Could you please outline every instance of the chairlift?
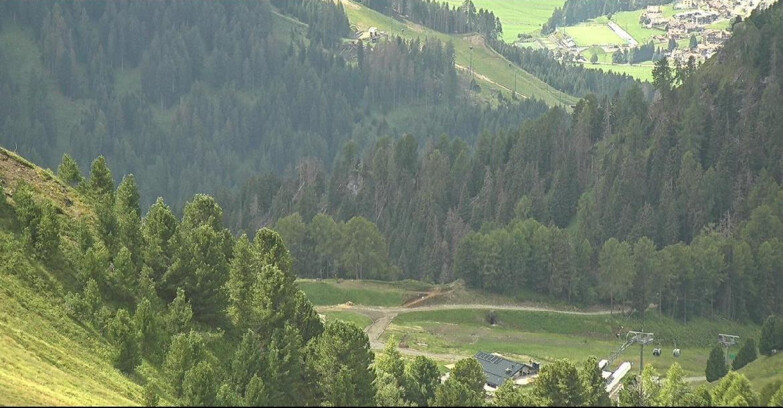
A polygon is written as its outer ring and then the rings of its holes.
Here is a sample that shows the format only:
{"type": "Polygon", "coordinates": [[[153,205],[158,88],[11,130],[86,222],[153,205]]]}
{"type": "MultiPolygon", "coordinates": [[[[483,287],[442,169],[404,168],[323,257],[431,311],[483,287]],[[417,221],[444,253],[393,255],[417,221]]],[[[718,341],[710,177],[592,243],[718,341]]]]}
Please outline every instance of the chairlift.
{"type": "Polygon", "coordinates": [[[676,344],[676,340],[674,340],[674,345],[673,354],[672,352],[673,357],[678,358],[680,357],[681,352],[680,348],[678,348],[676,344]]]}
{"type": "Polygon", "coordinates": [[[660,357],[661,355],[661,348],[659,347],[655,347],[652,352],[653,356],[660,357]]]}

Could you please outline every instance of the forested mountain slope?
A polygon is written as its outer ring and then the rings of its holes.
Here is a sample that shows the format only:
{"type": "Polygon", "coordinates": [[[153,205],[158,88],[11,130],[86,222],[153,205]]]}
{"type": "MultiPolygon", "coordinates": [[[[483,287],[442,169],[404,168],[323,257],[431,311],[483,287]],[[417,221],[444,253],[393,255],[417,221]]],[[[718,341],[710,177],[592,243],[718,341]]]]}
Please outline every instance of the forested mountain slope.
{"type": "Polygon", "coordinates": [[[196,195],[186,206],[181,220],[159,199],[142,220],[138,188],[132,175],[126,176],[117,188],[102,156],[93,161],[88,179],[82,178],[72,159],[63,163],[56,176],[5,150],[0,148],[0,343],[0,405],[142,405],[264,406],[269,405],[366,405],[374,403],[375,389],[368,338],[359,327],[337,321],[324,324],[296,284],[289,254],[278,234],[268,229],[259,230],[251,240],[245,235],[235,239],[222,225],[222,210],[210,196],[196,195]]]}
{"type": "Polygon", "coordinates": [[[341,230],[325,226],[323,217],[312,218],[322,208],[339,223],[359,215],[375,223],[388,244],[390,262],[399,266],[403,277],[446,281],[462,276],[470,285],[512,293],[524,287],[578,302],[632,300],[640,311],[650,303],[660,304],[662,311],[686,320],[693,315],[715,315],[760,321],[769,313],[780,312],[783,290],[778,254],[783,253],[781,146],[783,142],[780,81],[783,6],[776,4],[741,23],[723,50],[694,72],[685,68],[672,73],[663,62],[656,71],[657,100],[649,105],[638,88],[612,98],[586,97],[570,114],[556,108],[514,132],[483,133],[473,151],[459,140],[442,138],[420,146],[413,137],[379,141],[365,154],[347,145],[330,175],[304,165],[293,177],[272,182],[267,178],[254,179],[242,194],[226,202],[230,225],[253,227],[260,217],[256,208],[271,208],[267,215],[275,219],[297,211],[300,216],[279,221],[277,226],[296,255],[310,265],[299,269],[308,276],[353,273],[337,249],[320,244],[338,237],[341,230]],[[267,199],[269,207],[257,205],[267,199]]]}
{"type": "Polygon", "coordinates": [[[216,192],[220,187],[234,188],[256,173],[292,171],[299,159],[309,158],[329,168],[347,140],[354,140],[361,148],[379,137],[412,132],[422,139],[443,133],[473,141],[482,129],[494,131],[515,128],[523,119],[540,114],[545,108],[538,101],[500,102],[495,109],[468,98],[467,80],[456,72],[454,46],[436,39],[391,40],[360,50],[343,38],[351,34],[342,5],[316,0],[284,2],[285,8],[277,10],[267,2],[32,2],[12,1],[0,3],[0,85],[4,97],[0,107],[0,142],[43,165],[54,169],[65,151],[83,165],[103,154],[120,174],[131,173],[144,180],[142,202],[149,204],[162,195],[178,210],[194,192],[216,192]]]}

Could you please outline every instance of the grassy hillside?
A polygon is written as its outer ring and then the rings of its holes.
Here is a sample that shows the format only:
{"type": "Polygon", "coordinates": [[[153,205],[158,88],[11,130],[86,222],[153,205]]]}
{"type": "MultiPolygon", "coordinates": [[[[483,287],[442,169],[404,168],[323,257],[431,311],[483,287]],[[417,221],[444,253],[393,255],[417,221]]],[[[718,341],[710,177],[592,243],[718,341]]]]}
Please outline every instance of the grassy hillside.
{"type": "MultiPolygon", "coordinates": [[[[0,211],[0,368],[0,405],[134,405],[142,403],[141,389],[148,379],[159,378],[157,371],[145,362],[133,378],[126,377],[113,367],[111,360],[112,348],[100,334],[70,318],[63,307],[65,294],[72,280],[74,271],[65,259],[56,260],[47,266],[32,258],[23,245],[21,235],[12,213],[8,211],[0,211]]],[[[73,189],[64,184],[47,171],[0,147],[0,180],[9,201],[17,182],[25,181],[37,191],[36,198],[50,200],[61,214],[60,220],[67,232],[75,219],[83,217],[91,218],[92,214],[73,189]]],[[[66,233],[62,246],[64,252],[74,245],[66,233]]],[[[162,403],[168,401],[164,394],[162,403]]]]}
{"type": "Polygon", "coordinates": [[[365,31],[371,27],[375,27],[389,34],[409,39],[419,37],[433,37],[445,42],[452,40],[455,46],[457,67],[466,75],[472,61],[475,78],[482,88],[481,98],[488,100],[495,99],[494,94],[487,90],[500,91],[508,97],[514,88],[516,72],[516,88],[519,96],[539,98],[550,106],[575,104],[577,99],[555,89],[529,73],[515,66],[503,57],[486,46],[481,38],[476,35],[465,36],[444,34],[417,24],[391,18],[350,0],[341,0],[350,21],[358,30],[365,31]]]}
{"type": "Polygon", "coordinates": [[[783,381],[783,353],[779,353],[769,357],[760,355],[758,359],[737,371],[743,374],[750,380],[754,388],[758,393],[767,384],[777,381],[783,381]]]}
{"type": "MultiPolygon", "coordinates": [[[[542,26],[550,17],[555,9],[562,6],[565,2],[564,0],[474,0],[473,3],[477,9],[486,9],[492,11],[501,21],[503,29],[502,39],[506,42],[516,42],[519,34],[528,34],[532,35],[540,32],[542,26]]],[[[461,0],[444,0],[452,6],[459,6],[464,2],[461,0]]]]}
{"type": "Polygon", "coordinates": [[[365,280],[364,281],[327,279],[323,280],[305,279],[298,279],[297,283],[300,289],[304,291],[311,303],[318,306],[325,305],[337,305],[349,302],[360,305],[371,306],[383,306],[388,307],[401,305],[407,301],[433,289],[433,285],[415,281],[388,282],[365,280]]]}
{"type": "MultiPolygon", "coordinates": [[[[643,330],[655,333],[657,341],[655,345],[665,349],[661,357],[652,357],[652,346],[645,348],[645,364],[651,364],[662,374],[675,360],[680,363],[688,376],[703,376],[711,345],[716,341],[718,332],[730,331],[745,336],[756,335],[759,328],[725,321],[712,321],[702,320],[683,325],[667,318],[649,316],[645,322],[608,315],[573,315],[545,312],[499,310],[495,312],[498,324],[492,326],[487,322],[488,310],[441,310],[405,313],[397,316],[384,335],[405,339],[412,348],[437,353],[450,353],[468,356],[478,351],[500,352],[522,359],[532,358],[548,362],[562,357],[577,361],[591,355],[605,359],[624,342],[624,338],[618,339],[614,334],[631,330],[643,330]],[[682,350],[682,357],[675,359],[670,352],[674,347],[674,339],[682,350]]],[[[639,363],[639,346],[633,346],[624,352],[618,361],[629,361],[637,368],[639,363]]]]}

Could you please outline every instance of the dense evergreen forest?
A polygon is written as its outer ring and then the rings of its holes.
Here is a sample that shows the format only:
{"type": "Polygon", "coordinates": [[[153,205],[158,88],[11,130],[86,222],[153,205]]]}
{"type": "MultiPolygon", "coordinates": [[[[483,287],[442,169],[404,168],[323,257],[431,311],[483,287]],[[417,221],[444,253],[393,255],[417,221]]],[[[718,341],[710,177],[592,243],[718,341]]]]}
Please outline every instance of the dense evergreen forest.
{"type": "Polygon", "coordinates": [[[488,40],[496,40],[503,31],[500,19],[496,17],[492,11],[483,9],[477,9],[471,0],[466,0],[458,7],[450,7],[448,3],[435,0],[360,0],[363,4],[375,10],[385,14],[402,16],[411,21],[444,33],[453,34],[478,33],[488,40]]]}
{"type": "Polygon", "coordinates": [[[116,170],[148,180],[141,193],[145,205],[164,195],[179,212],[186,198],[196,192],[215,192],[221,187],[236,187],[257,173],[292,171],[299,158],[312,159],[329,167],[348,139],[363,147],[382,136],[411,132],[421,138],[444,133],[473,142],[483,128],[494,132],[515,128],[523,119],[541,114],[546,107],[537,101],[502,103],[496,109],[471,101],[454,68],[454,46],[431,39],[407,41],[398,38],[373,46],[343,42],[349,31],[348,21],[340,4],[314,0],[278,2],[276,9],[267,2],[53,2],[0,2],[0,19],[8,46],[0,50],[0,81],[4,97],[0,107],[0,142],[53,169],[67,151],[82,165],[102,153],[116,170]],[[308,24],[296,23],[278,13],[286,13],[308,24]]]}
{"type": "Polygon", "coordinates": [[[573,25],[580,22],[604,15],[610,15],[617,12],[624,11],[639,10],[651,5],[658,5],[671,3],[673,0],[566,0],[565,4],[561,7],[556,8],[549,20],[542,27],[542,34],[549,34],[555,31],[556,27],[573,25]]]}
{"type": "Polygon", "coordinates": [[[625,91],[635,84],[641,86],[639,81],[626,74],[619,74],[602,70],[588,69],[578,64],[572,65],[556,61],[554,52],[546,49],[534,49],[527,47],[517,47],[499,40],[488,40],[487,43],[496,51],[515,64],[539,78],[556,89],[578,97],[584,97],[589,94],[604,95],[614,95],[625,91]]]}
{"type": "Polygon", "coordinates": [[[371,44],[337,41],[349,31],[340,4],[305,0],[273,6],[268,3],[92,2],[2,2],[2,33],[39,52],[41,59],[27,58],[26,70],[12,69],[21,51],[2,48],[0,84],[6,97],[0,105],[1,141],[45,163],[58,163],[63,151],[71,151],[79,164],[104,151],[114,167],[151,183],[140,191],[142,205],[163,194],[175,206],[197,190],[217,191],[226,226],[236,233],[273,225],[291,250],[297,275],[390,279],[411,278],[445,283],[461,277],[471,286],[516,295],[527,290],[578,303],[623,302],[633,297],[638,311],[655,302],[663,313],[685,320],[698,315],[762,321],[769,313],[781,312],[783,293],[778,255],[783,237],[779,192],[782,175],[780,64],[780,5],[738,24],[728,45],[698,71],[686,66],[672,72],[664,62],[655,69],[655,91],[602,77],[593,84],[600,96],[588,95],[569,112],[532,101],[502,101],[498,107],[475,106],[454,68],[454,46],[429,39],[408,41],[398,38],[371,44]],[[281,12],[306,21],[307,29],[281,16],[281,12]],[[348,48],[354,56],[346,60],[339,54],[348,48]]]}
{"type": "MultiPolygon", "coordinates": [[[[340,153],[332,173],[302,162],[296,174],[286,178],[259,177],[249,183],[243,193],[225,201],[230,226],[254,229],[266,219],[279,219],[276,226],[295,254],[318,254],[314,257],[299,256],[302,276],[352,276],[356,274],[327,244],[338,242],[342,223],[359,215],[375,224],[388,243],[388,260],[401,269],[375,268],[374,278],[402,277],[445,282],[461,277],[471,286],[511,294],[530,289],[574,302],[615,302],[633,298],[638,311],[653,302],[665,313],[685,320],[697,316],[722,316],[761,322],[768,314],[782,312],[783,278],[779,269],[783,238],[781,196],[783,140],[780,84],[781,5],[757,14],[736,27],[735,35],[725,48],[698,70],[686,66],[672,72],[664,59],[655,70],[656,101],[649,105],[638,86],[613,97],[586,96],[570,114],[557,107],[513,132],[483,133],[472,151],[461,139],[438,138],[421,145],[410,134],[396,140],[381,138],[364,155],[351,143],[340,153]]],[[[385,265],[386,249],[379,243],[377,265],[385,265]]]]}
{"type": "MultiPolygon", "coordinates": [[[[112,174],[102,156],[92,162],[89,178],[82,177],[74,161],[67,156],[55,176],[2,149],[3,160],[16,162],[14,178],[29,172],[12,184],[3,179],[0,185],[0,241],[3,282],[14,282],[9,290],[19,290],[19,284],[36,289],[36,302],[63,308],[66,316],[110,345],[111,364],[124,375],[143,384],[143,405],[173,404],[195,406],[607,406],[610,402],[596,356],[581,361],[557,360],[543,366],[533,386],[517,387],[508,380],[491,396],[485,392],[485,371],[474,357],[458,360],[444,382],[436,362],[425,356],[404,360],[393,337],[378,356],[370,350],[368,335],[357,325],[329,319],[323,322],[295,282],[294,263],[280,235],[266,228],[234,238],[222,224],[222,209],[210,195],[196,195],[186,205],[180,220],[161,199],[151,206],[142,219],[138,186],[133,175],[126,175],[115,189],[112,174]],[[49,196],[53,190],[64,195],[65,201],[49,196]]],[[[727,371],[721,349],[716,347],[706,367],[710,382],[723,377],[714,388],[687,386],[681,366],[674,362],[663,379],[650,364],[640,376],[628,375],[618,397],[621,406],[714,406],[779,405],[783,400],[783,388],[776,382],[756,393],[745,375],[727,371]]],[[[783,320],[772,315],[765,321],[759,340],[759,351],[770,356],[772,347],[783,347],[783,320]]],[[[734,363],[756,359],[755,342],[750,338],[734,363]]],[[[15,168],[4,163],[3,170],[15,168]]]]}
{"type": "MultiPolygon", "coordinates": [[[[609,400],[596,358],[546,363],[532,386],[521,389],[506,381],[488,401],[483,368],[475,358],[458,360],[443,383],[437,363],[423,355],[404,361],[393,339],[376,358],[366,335],[356,324],[321,319],[294,280],[299,276],[465,281],[469,286],[499,293],[539,292],[575,303],[630,303],[642,316],[652,303],[664,314],[686,321],[702,315],[763,322],[757,348],[766,356],[783,347],[783,96],[783,5],[779,2],[739,23],[724,48],[702,66],[671,69],[664,58],[654,68],[654,91],[635,85],[609,95],[586,95],[572,110],[546,109],[536,101],[501,103],[497,109],[472,105],[454,69],[453,46],[432,40],[393,40],[372,46],[355,43],[356,63],[339,57],[346,22],[338,4],[305,0],[276,8],[265,2],[0,2],[0,34],[6,47],[0,56],[0,142],[57,165],[56,176],[3,149],[3,169],[14,168],[0,179],[0,259],[5,297],[21,286],[37,294],[24,308],[57,307],[111,347],[112,365],[144,386],[144,403],[215,406],[464,406],[497,405],[606,406],[609,400]],[[111,152],[120,168],[135,169],[118,183],[106,158],[96,155],[87,173],[78,165],[93,151],[111,152]],[[174,200],[190,197],[179,215],[161,198],[146,206],[143,196],[159,192],[174,200]],[[416,133],[404,133],[378,112],[394,113],[416,133]],[[191,191],[224,186],[219,199],[191,191]],[[278,13],[308,20],[307,30],[278,13]]],[[[688,387],[680,365],[672,364],[663,380],[649,363],[640,376],[628,375],[617,398],[623,406],[742,406],[783,404],[783,387],[774,383],[759,395],[744,375],[729,371],[716,346],[705,372],[715,386],[688,387]]],[[[754,344],[751,353],[733,360],[744,364],[756,357],[754,344]]]]}

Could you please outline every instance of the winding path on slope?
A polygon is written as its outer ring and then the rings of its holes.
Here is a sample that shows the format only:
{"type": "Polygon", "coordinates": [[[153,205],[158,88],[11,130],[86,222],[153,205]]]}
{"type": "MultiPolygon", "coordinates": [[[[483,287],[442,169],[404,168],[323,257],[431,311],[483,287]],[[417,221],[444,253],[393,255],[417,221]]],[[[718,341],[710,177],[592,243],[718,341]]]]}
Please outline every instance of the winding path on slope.
{"type": "MultiPolygon", "coordinates": [[[[590,312],[561,310],[534,306],[510,305],[468,304],[449,304],[412,307],[399,306],[395,307],[382,307],[345,304],[341,305],[322,306],[316,307],[318,313],[333,311],[352,311],[367,316],[372,320],[372,324],[364,329],[369,338],[371,349],[383,349],[385,344],[380,338],[394,318],[399,314],[424,311],[451,310],[459,309],[480,310],[502,310],[547,312],[577,315],[605,315],[610,314],[610,310],[602,310],[590,312]]],[[[415,356],[420,355],[435,359],[455,361],[470,356],[463,355],[436,353],[406,348],[399,348],[400,353],[415,356]]]]}

